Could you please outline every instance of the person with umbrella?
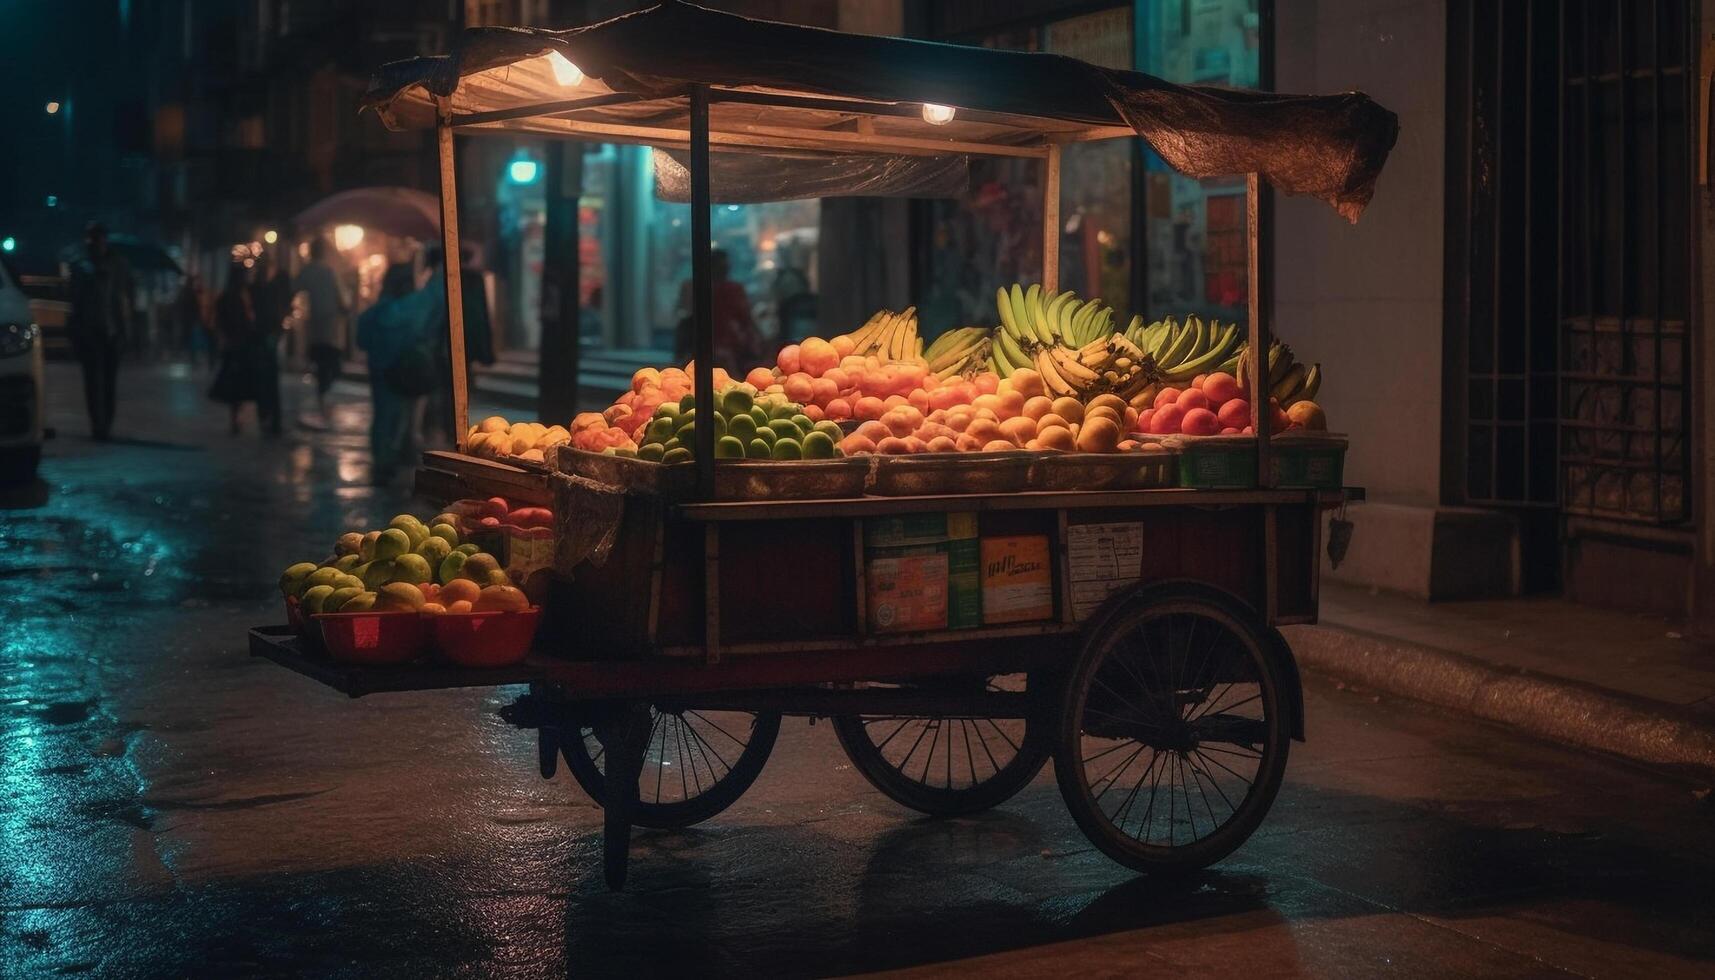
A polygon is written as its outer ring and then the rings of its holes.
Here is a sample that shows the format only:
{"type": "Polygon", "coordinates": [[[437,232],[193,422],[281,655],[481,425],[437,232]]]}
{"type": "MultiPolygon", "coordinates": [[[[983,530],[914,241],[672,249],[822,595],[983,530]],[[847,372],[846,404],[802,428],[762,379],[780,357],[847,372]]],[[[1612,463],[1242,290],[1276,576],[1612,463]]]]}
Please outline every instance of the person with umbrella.
{"type": "Polygon", "coordinates": [[[69,280],[71,310],[69,327],[73,346],[82,367],[85,400],[93,437],[101,442],[110,439],[115,410],[119,360],[132,319],[132,286],[129,263],[110,247],[107,232],[102,224],[93,221],[85,231],[85,254],[71,265],[69,280]]]}

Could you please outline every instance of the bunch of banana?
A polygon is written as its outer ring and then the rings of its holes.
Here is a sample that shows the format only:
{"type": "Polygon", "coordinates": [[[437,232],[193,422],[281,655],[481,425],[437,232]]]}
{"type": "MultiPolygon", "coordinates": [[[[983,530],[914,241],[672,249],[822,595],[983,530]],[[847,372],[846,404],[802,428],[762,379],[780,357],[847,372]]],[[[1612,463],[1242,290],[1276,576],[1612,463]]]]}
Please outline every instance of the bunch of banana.
{"type": "Polygon", "coordinates": [[[1182,325],[1172,317],[1144,326],[1140,317],[1134,317],[1124,333],[1127,338],[1154,358],[1162,381],[1168,384],[1190,380],[1198,375],[1219,371],[1233,372],[1244,336],[1237,323],[1223,326],[1216,321],[1205,321],[1192,314],[1182,325]]]}
{"type": "Polygon", "coordinates": [[[876,313],[861,327],[847,335],[853,344],[853,354],[859,356],[875,356],[883,360],[921,359],[924,353],[923,343],[918,334],[918,323],[913,305],[902,312],[883,310],[876,313]]]}
{"type": "MultiPolygon", "coordinates": [[[[1269,350],[1267,386],[1270,394],[1283,409],[1297,402],[1313,400],[1320,387],[1321,375],[1319,363],[1308,366],[1296,361],[1289,345],[1274,341],[1269,350]]],[[[1248,385],[1251,355],[1248,345],[1240,352],[1235,373],[1242,385],[1248,385]]]]}
{"type": "Polygon", "coordinates": [[[1039,283],[1026,288],[1014,283],[1011,287],[997,290],[996,302],[1002,331],[1009,335],[1015,347],[1025,354],[1033,354],[1035,346],[1059,345],[1078,348],[1108,337],[1114,332],[1114,312],[1098,299],[1080,300],[1075,293],[1043,289],[1039,283]]]}
{"type": "Polygon", "coordinates": [[[1092,340],[1078,349],[1058,344],[1037,348],[1031,365],[1042,378],[1046,389],[1053,397],[1070,396],[1086,401],[1100,394],[1112,393],[1128,400],[1156,380],[1154,364],[1150,357],[1122,334],[1115,333],[1092,340]]]}
{"type": "Polygon", "coordinates": [[[992,343],[990,328],[979,326],[952,329],[940,335],[920,355],[927,361],[930,371],[943,381],[960,375],[967,377],[988,369],[991,357],[992,343]]]}

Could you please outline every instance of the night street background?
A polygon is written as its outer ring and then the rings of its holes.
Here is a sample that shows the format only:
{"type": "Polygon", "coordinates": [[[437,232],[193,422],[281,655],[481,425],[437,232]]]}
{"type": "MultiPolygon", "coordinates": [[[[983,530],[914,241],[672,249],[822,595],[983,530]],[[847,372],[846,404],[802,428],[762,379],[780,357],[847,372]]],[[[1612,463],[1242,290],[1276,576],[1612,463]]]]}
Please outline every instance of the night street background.
{"type": "MultiPolygon", "coordinates": [[[[1285,789],[1261,830],[1229,860],[1183,884],[1134,877],[1093,850],[1066,816],[1049,771],[1002,808],[970,819],[924,820],[880,797],[849,765],[828,728],[788,719],[772,759],[751,792],[720,817],[689,832],[637,832],[628,891],[609,894],[600,877],[600,813],[564,772],[550,783],[536,776],[534,738],[496,716],[515,689],[345,698],[245,653],[244,629],[281,619],[274,579],[289,560],[318,556],[342,529],[380,525],[409,504],[403,491],[368,487],[363,390],[342,381],[333,432],[233,437],[204,394],[208,376],[171,364],[126,368],[115,444],[89,441],[73,366],[49,366],[50,425],[41,507],[0,510],[0,973],[8,977],[295,974],[324,976],[813,975],[889,969],[1005,976],[1708,976],[1715,956],[1715,810],[1688,783],[1308,677],[1308,744],[1294,746],[1285,789]]],[[[287,403],[305,401],[308,388],[290,376],[287,403]]]]}

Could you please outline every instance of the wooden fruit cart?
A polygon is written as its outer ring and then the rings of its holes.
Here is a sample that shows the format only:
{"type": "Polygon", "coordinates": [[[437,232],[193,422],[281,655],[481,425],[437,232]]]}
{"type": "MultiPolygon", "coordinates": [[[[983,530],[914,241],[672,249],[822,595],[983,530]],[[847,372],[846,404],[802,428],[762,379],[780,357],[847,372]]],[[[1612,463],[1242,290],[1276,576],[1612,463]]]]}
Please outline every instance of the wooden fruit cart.
{"type": "MultiPolygon", "coordinates": [[[[1256,414],[1259,486],[1246,489],[1029,490],[801,499],[721,499],[711,426],[698,426],[694,493],[617,492],[598,515],[568,447],[548,475],[450,454],[427,459],[419,488],[441,498],[553,490],[562,527],[561,558],[537,652],[518,667],[482,671],[430,664],[351,668],[309,655],[284,627],[253,630],[250,650],[353,696],[459,686],[529,684],[507,717],[538,732],[541,774],[552,777],[561,759],[605,811],[606,879],[622,887],[631,827],[682,827],[713,817],[739,797],[763,767],[784,714],[828,718],[856,768],[892,800],[931,815],[964,814],[999,804],[1030,782],[1050,756],[1069,812],[1101,851],[1132,869],[1190,869],[1221,859],[1246,839],[1269,809],[1304,721],[1297,666],[1277,626],[1316,621],[1323,511],[1353,497],[1351,489],[1270,487],[1268,412],[1256,414]],[[924,534],[929,551],[962,542],[1041,542],[1047,603],[1024,620],[893,630],[872,606],[878,530],[924,534]]],[[[710,253],[711,147],[766,163],[771,152],[815,162],[918,161],[993,154],[1042,161],[1044,282],[1057,282],[1059,155],[1070,142],[1142,136],[1180,170],[1250,174],[1250,344],[1262,351],[1270,343],[1259,295],[1260,172],[1281,158],[1280,182],[1354,210],[1363,204],[1393,137],[1393,117],[1358,94],[1320,99],[1195,90],[1058,57],[851,35],[748,20],[676,2],[576,31],[471,30],[453,56],[387,66],[371,96],[390,123],[438,128],[454,385],[462,432],[466,421],[452,133],[495,130],[645,144],[685,154],[691,198],[697,413],[707,419],[713,408],[710,253]]],[[[1248,377],[1254,405],[1267,405],[1264,378],[1248,377]]]]}

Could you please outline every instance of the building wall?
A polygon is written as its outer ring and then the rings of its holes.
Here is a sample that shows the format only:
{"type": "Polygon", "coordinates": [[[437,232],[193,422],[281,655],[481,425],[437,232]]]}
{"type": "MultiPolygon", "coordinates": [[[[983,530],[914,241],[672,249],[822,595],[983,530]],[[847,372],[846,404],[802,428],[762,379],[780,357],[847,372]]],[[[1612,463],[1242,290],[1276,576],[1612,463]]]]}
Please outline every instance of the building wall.
{"type": "Polygon", "coordinates": [[[1439,498],[1441,447],[1445,49],[1445,0],[1284,0],[1276,3],[1276,90],[1316,94],[1360,89],[1400,116],[1401,132],[1370,206],[1356,226],[1349,225],[1322,202],[1280,196],[1274,235],[1274,329],[1304,360],[1322,362],[1325,380],[1319,397],[1335,429],[1351,435],[1345,482],[1367,487],[1373,499],[1434,506],[1439,498]]]}

